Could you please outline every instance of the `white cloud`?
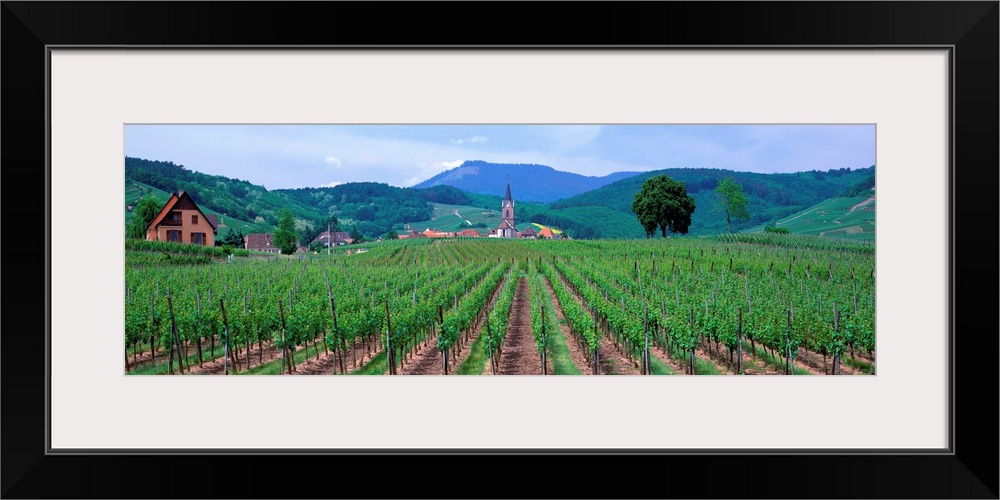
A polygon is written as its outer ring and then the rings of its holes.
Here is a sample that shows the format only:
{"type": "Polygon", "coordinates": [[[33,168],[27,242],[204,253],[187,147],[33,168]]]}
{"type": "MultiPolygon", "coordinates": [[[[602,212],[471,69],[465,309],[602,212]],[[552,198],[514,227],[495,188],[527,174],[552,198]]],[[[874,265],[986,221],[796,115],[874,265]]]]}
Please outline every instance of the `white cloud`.
{"type": "Polygon", "coordinates": [[[484,143],[488,141],[488,137],[476,135],[468,138],[460,139],[449,139],[451,144],[459,145],[467,143],[471,144],[484,143]]]}
{"type": "Polygon", "coordinates": [[[443,167],[448,168],[454,168],[460,166],[464,163],[464,160],[454,160],[456,161],[448,162],[442,162],[439,164],[443,167]]]}
{"type": "Polygon", "coordinates": [[[330,183],[322,185],[321,187],[335,187],[339,185],[343,184],[343,182],[334,181],[330,182],[330,183]]]}
{"type": "Polygon", "coordinates": [[[412,177],[407,180],[403,182],[402,186],[405,187],[410,187],[420,182],[422,179],[418,177],[412,177]]]}
{"type": "Polygon", "coordinates": [[[327,165],[334,167],[339,167],[343,164],[342,163],[340,159],[333,156],[326,156],[324,160],[327,165]]]}

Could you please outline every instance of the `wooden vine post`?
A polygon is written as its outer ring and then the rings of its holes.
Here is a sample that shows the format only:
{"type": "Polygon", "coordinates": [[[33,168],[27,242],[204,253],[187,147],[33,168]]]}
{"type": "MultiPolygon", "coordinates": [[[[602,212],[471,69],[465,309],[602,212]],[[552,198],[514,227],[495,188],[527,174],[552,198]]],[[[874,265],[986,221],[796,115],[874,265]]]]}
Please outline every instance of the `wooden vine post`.
{"type": "MultiPolygon", "coordinates": [[[[689,357],[689,362],[691,376],[696,374],[695,361],[695,350],[693,344],[690,348],[689,357]]],[[[690,308],[689,321],[691,338],[694,338],[694,323],[693,308],[690,308]]]]}
{"type": "MultiPolygon", "coordinates": [[[[442,356],[442,371],[444,375],[448,375],[448,366],[447,359],[448,355],[447,350],[447,346],[441,350],[442,356]]],[[[443,325],[443,307],[440,305],[438,305],[438,318],[439,330],[443,325]]]]}
{"type": "Polygon", "coordinates": [[[790,336],[792,325],[792,314],[790,308],[787,312],[786,346],[786,367],[785,374],[790,375],[794,374],[794,367],[791,355],[791,349],[790,336]]]}
{"type": "Polygon", "coordinates": [[[171,324],[171,330],[170,341],[171,345],[169,355],[169,374],[173,374],[173,366],[174,348],[176,347],[178,362],[178,370],[182,375],[184,368],[178,332],[176,325],[172,304],[172,298],[168,287],[167,293],[168,311],[171,324]]]}
{"type": "Polygon", "coordinates": [[[150,319],[150,337],[151,359],[155,365],[155,351],[156,347],[155,340],[155,332],[154,328],[155,322],[155,303],[156,293],[154,292],[151,296],[150,319]]]}
{"type": "Polygon", "coordinates": [[[836,340],[833,356],[833,366],[832,373],[835,375],[841,375],[841,362],[840,355],[842,348],[839,344],[840,340],[839,323],[840,315],[837,309],[836,301],[833,304],[834,326],[834,337],[836,340]]]}
{"type": "Polygon", "coordinates": [[[742,357],[742,309],[740,307],[738,316],[737,337],[738,342],[737,345],[737,374],[743,374],[742,357]]]}
{"type": "MultiPolygon", "coordinates": [[[[246,329],[244,330],[245,344],[245,357],[248,371],[251,367],[250,350],[250,336],[246,329]]],[[[247,298],[244,294],[243,299],[243,310],[244,326],[246,321],[247,309],[247,298]]]]}
{"type": "Polygon", "coordinates": [[[493,348],[492,343],[492,338],[490,324],[490,317],[488,312],[485,319],[487,328],[487,333],[488,345],[490,356],[490,363],[491,375],[495,375],[495,365],[493,348]]]}
{"type": "MultiPolygon", "coordinates": [[[[200,333],[197,337],[197,341],[198,357],[199,367],[203,367],[203,359],[201,337],[200,333]]],[[[200,322],[201,320],[200,293],[196,295],[197,317],[200,322]]],[[[214,353],[211,354],[214,356],[214,353]]]]}
{"type": "Polygon", "coordinates": [[[339,329],[337,313],[336,310],[335,299],[330,291],[331,314],[333,318],[334,336],[335,345],[337,346],[337,358],[339,362],[340,370],[341,375],[345,373],[345,358],[346,342],[339,329]]]}
{"type": "Polygon", "coordinates": [[[285,337],[285,332],[286,326],[284,314],[283,309],[283,303],[279,299],[279,310],[281,325],[281,329],[280,333],[281,337],[282,353],[282,364],[281,375],[286,373],[287,368],[289,373],[291,368],[287,366],[286,352],[285,337]]]}
{"type": "Polygon", "coordinates": [[[220,298],[219,300],[224,329],[223,331],[225,340],[224,349],[224,374],[227,375],[229,374],[228,364],[229,350],[229,332],[228,321],[224,304],[223,299],[220,298]]]}
{"type": "Polygon", "coordinates": [[[395,375],[395,357],[392,349],[391,340],[391,327],[388,300],[385,301],[386,323],[386,328],[385,349],[387,358],[388,370],[389,375],[395,375]]]}
{"type": "Polygon", "coordinates": [[[643,356],[643,374],[648,375],[650,374],[649,343],[648,327],[649,323],[648,308],[647,304],[644,309],[644,322],[643,333],[644,337],[643,356]]]}

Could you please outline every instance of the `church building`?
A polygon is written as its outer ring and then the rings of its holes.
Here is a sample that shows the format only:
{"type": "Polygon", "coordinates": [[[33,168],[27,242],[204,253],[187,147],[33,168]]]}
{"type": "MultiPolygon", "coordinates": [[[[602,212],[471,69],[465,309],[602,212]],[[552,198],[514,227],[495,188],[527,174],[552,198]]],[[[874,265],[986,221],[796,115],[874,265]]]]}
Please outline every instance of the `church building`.
{"type": "Polygon", "coordinates": [[[508,178],[505,198],[502,202],[501,211],[502,219],[500,224],[494,231],[495,237],[504,238],[518,238],[518,231],[515,224],[514,203],[511,197],[509,177],[508,178]]]}

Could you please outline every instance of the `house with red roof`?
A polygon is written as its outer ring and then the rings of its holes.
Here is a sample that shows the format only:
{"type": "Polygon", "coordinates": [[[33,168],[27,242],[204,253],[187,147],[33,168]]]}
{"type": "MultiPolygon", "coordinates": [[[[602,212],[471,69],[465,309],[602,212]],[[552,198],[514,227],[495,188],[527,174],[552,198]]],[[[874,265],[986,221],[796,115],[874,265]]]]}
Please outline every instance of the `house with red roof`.
{"type": "Polygon", "coordinates": [[[328,247],[331,246],[331,241],[333,247],[352,244],[353,240],[348,232],[333,231],[331,236],[331,231],[324,231],[311,241],[309,247],[318,242],[328,247]]]}

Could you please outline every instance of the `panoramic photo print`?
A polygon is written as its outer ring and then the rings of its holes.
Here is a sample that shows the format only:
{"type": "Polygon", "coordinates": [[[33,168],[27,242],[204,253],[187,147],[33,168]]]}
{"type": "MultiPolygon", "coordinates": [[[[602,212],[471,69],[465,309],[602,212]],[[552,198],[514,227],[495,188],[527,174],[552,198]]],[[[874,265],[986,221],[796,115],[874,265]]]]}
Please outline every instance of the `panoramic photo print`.
{"type": "Polygon", "coordinates": [[[876,229],[875,125],[126,125],[124,160],[125,307],[124,370],[125,375],[872,375],[876,373],[875,297],[876,229]]]}

